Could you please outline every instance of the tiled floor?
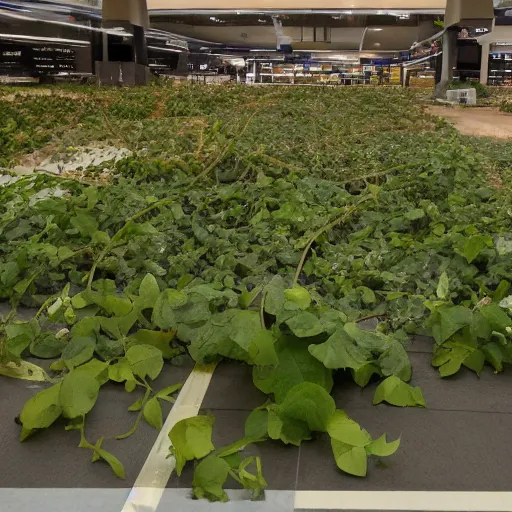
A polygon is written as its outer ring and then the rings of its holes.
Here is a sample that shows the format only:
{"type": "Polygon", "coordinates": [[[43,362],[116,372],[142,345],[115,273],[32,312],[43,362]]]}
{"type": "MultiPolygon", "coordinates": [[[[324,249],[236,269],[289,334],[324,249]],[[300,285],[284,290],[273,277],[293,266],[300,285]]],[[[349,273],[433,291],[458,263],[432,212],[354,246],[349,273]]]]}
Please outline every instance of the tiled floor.
{"type": "MultiPolygon", "coordinates": [[[[372,406],[375,383],[362,390],[341,374],[336,377],[333,395],[337,404],[375,436],[387,431],[389,440],[401,435],[402,443],[398,453],[384,461],[370,460],[367,479],[346,476],[337,469],[332,456],[329,439],[323,435],[299,448],[269,441],[250,447],[250,454],[261,455],[265,477],[271,490],[404,491],[512,491],[510,476],[510,437],[512,430],[512,372],[495,375],[487,368],[480,379],[465,369],[452,378],[443,381],[430,364],[431,341],[425,338],[411,342],[410,353],[414,373],[412,383],[421,386],[429,409],[397,408],[385,405],[372,406]]],[[[127,480],[116,479],[104,463],[90,463],[90,454],[77,448],[79,435],[75,432],[63,432],[63,424],[56,425],[22,444],[17,441],[19,427],[14,421],[25,400],[37,391],[32,383],[2,379],[0,385],[0,444],[4,463],[0,465],[0,487],[32,487],[131,488],[158,433],[143,422],[136,434],[124,441],[107,440],[104,445],[120,458],[126,466],[127,480]]],[[[253,386],[250,367],[238,364],[222,362],[216,370],[203,403],[203,412],[215,414],[214,442],[218,447],[242,438],[246,418],[251,410],[265,402],[266,397],[253,386]]],[[[126,393],[122,386],[106,385],[88,421],[87,436],[93,442],[100,436],[110,438],[130,428],[136,415],[125,410],[136,398],[126,393]]],[[[167,366],[156,387],[185,380],[192,368],[167,366]]],[[[193,469],[187,468],[180,477],[172,476],[167,489],[191,488],[193,469]]]]}

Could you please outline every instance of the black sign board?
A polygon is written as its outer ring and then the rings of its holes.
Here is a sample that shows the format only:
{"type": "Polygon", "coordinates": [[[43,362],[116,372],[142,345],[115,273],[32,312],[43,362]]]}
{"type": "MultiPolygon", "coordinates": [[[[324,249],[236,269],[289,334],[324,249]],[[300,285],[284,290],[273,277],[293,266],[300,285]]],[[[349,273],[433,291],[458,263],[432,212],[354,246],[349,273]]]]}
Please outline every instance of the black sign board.
{"type": "Polygon", "coordinates": [[[0,41],[0,74],[14,76],[37,76],[45,74],[55,74],[61,72],[73,72],[76,68],[76,57],[74,49],[60,45],[50,44],[42,44],[34,45],[19,43],[13,43],[4,41],[0,41]]]}

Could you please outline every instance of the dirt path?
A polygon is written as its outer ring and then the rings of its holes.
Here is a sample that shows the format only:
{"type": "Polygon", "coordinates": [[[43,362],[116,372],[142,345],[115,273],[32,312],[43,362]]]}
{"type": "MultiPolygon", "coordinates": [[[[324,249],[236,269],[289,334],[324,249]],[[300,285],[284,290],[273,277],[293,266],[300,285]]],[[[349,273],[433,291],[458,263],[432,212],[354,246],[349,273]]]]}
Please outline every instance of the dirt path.
{"type": "Polygon", "coordinates": [[[428,107],[427,112],[434,115],[446,118],[449,122],[463,134],[468,135],[487,137],[492,137],[500,139],[512,139],[512,115],[501,112],[496,108],[490,107],[472,108],[441,106],[436,105],[428,107]]]}

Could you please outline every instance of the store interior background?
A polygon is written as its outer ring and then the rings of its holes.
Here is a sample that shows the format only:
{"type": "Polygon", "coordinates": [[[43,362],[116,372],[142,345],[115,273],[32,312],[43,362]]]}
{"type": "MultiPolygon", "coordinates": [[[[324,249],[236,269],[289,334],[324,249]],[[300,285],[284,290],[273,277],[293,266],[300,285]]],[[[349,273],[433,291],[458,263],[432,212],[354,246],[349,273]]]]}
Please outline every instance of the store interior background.
{"type": "MultiPolygon", "coordinates": [[[[418,1],[409,0],[410,9],[309,10],[285,9],[278,11],[230,10],[218,8],[196,9],[190,3],[173,3],[173,10],[161,7],[170,3],[162,0],[148,0],[149,26],[142,28],[130,23],[104,23],[100,0],[60,1],[49,2],[0,0],[0,82],[52,83],[58,81],[95,82],[98,76],[104,83],[134,85],[148,81],[136,68],[129,68],[130,62],[150,72],[147,74],[204,82],[223,82],[228,81],[256,84],[401,85],[415,87],[432,87],[440,78],[441,71],[444,1],[423,2],[427,7],[417,8],[418,1]],[[116,65],[107,67],[101,64],[107,61],[116,65]]],[[[472,80],[495,86],[512,86],[512,0],[495,0],[493,27],[471,26],[458,30],[455,80],[472,80]]]]}

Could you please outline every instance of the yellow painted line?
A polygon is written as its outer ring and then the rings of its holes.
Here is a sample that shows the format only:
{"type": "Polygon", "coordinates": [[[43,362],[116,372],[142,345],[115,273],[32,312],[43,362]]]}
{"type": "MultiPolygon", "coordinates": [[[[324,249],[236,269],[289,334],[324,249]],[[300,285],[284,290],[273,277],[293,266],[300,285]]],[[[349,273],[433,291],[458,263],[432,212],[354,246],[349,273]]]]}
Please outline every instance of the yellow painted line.
{"type": "Polygon", "coordinates": [[[169,457],[169,450],[171,443],[168,434],[175,424],[184,419],[196,416],[200,409],[214,372],[216,365],[196,365],[184,385],[159,434],[138,476],[121,512],[136,512],[142,510],[149,512],[156,511],[173,470],[175,469],[176,462],[174,457],[169,457]]]}
{"type": "Polygon", "coordinates": [[[391,491],[297,491],[295,495],[295,510],[336,510],[340,511],[347,510],[384,511],[461,512],[512,512],[512,492],[473,492],[391,491]]]}

